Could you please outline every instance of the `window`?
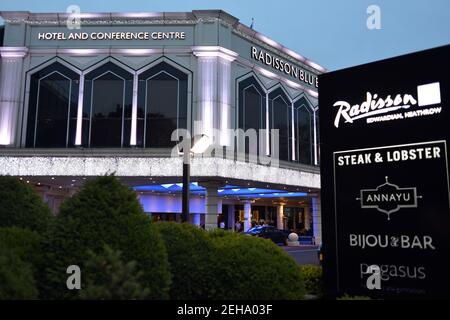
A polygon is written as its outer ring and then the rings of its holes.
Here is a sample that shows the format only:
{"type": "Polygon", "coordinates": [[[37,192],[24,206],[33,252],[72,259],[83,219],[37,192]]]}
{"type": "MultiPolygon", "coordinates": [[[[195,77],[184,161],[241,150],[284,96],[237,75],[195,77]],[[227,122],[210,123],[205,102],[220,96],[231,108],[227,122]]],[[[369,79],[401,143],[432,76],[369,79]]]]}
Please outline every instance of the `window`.
{"type": "Polygon", "coordinates": [[[26,132],[26,146],[31,147],[52,148],[69,147],[73,147],[75,142],[76,122],[77,107],[78,103],[79,79],[79,75],[57,61],[49,66],[33,74],[30,78],[30,90],[26,132]]]}
{"type": "MultiPolygon", "coordinates": [[[[270,129],[279,129],[279,160],[291,161],[291,141],[292,137],[291,130],[291,105],[288,98],[282,89],[278,88],[269,94],[269,107],[270,129]]],[[[274,151],[271,152],[274,154],[274,151]]]]}
{"type": "Polygon", "coordinates": [[[187,128],[188,75],[165,62],[162,62],[139,75],[138,94],[138,101],[137,146],[154,147],[158,148],[165,147],[173,147],[177,141],[171,141],[172,132],[178,129],[187,128]]]}
{"type": "MultiPolygon", "coordinates": [[[[258,141],[260,138],[260,129],[266,129],[266,97],[264,91],[253,76],[240,82],[239,85],[239,104],[238,123],[238,127],[245,132],[249,129],[255,129],[258,141]]],[[[246,152],[250,151],[250,147],[248,138],[245,143],[245,148],[246,152]]],[[[256,152],[259,153],[261,142],[258,142],[256,152]]]]}
{"type": "Polygon", "coordinates": [[[314,143],[313,134],[313,114],[308,102],[304,97],[303,97],[294,104],[294,127],[296,139],[296,146],[297,158],[299,162],[304,164],[311,165],[313,164],[313,149],[314,143]]]}
{"type": "Polygon", "coordinates": [[[319,114],[318,110],[316,110],[315,115],[315,120],[316,138],[316,146],[315,146],[317,154],[317,165],[320,165],[320,146],[319,123],[319,114]]]}
{"type": "Polygon", "coordinates": [[[85,78],[85,82],[83,114],[83,145],[87,145],[90,147],[117,147],[130,146],[131,115],[133,75],[111,62],[109,62],[88,73],[85,78]]]}

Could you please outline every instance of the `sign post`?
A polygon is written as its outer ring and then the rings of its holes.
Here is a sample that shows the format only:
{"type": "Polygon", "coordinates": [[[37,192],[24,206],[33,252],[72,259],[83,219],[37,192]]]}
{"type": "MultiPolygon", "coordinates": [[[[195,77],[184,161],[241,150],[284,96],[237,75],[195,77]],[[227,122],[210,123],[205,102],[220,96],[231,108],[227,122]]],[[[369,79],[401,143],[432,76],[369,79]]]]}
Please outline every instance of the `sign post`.
{"type": "Polygon", "coordinates": [[[447,263],[450,252],[450,197],[448,163],[449,159],[450,111],[450,45],[329,73],[319,76],[320,87],[319,98],[320,120],[324,271],[326,288],[328,295],[363,295],[382,298],[415,298],[448,297],[450,293],[449,267],[447,263]],[[373,285],[374,276],[380,277],[378,285],[373,285]]]}

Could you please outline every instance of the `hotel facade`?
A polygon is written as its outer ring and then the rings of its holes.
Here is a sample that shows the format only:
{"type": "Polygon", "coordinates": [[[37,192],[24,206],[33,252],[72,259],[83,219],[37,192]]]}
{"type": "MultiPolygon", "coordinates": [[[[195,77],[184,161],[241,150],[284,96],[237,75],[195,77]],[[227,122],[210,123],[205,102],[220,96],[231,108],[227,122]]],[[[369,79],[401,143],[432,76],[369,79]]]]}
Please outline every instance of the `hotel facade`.
{"type": "Polygon", "coordinates": [[[0,175],[16,176],[35,187],[56,214],[63,199],[75,194],[85,181],[101,175],[114,173],[122,182],[135,190],[144,209],[155,220],[180,220],[183,160],[177,139],[183,130],[194,136],[205,135],[214,147],[212,152],[194,156],[191,160],[190,222],[210,229],[221,225],[233,230],[239,220],[247,230],[253,223],[265,222],[283,229],[292,229],[302,234],[314,236],[316,243],[321,243],[321,227],[318,116],[318,75],[325,72],[324,68],[239,22],[237,18],[217,9],[182,13],[82,13],[74,23],[67,13],[0,12],[5,24],[0,31],[1,46],[0,93],[0,175]]]}

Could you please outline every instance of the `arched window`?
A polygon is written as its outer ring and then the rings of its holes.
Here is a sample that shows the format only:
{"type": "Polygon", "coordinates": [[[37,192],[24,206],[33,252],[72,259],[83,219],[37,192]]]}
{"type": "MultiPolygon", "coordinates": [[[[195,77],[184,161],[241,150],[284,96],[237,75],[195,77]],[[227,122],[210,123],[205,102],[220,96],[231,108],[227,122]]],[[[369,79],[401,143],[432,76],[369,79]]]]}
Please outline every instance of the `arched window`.
{"type": "Polygon", "coordinates": [[[307,100],[302,97],[294,104],[294,128],[296,139],[296,144],[297,160],[301,163],[309,165],[313,165],[313,148],[314,144],[313,119],[313,113],[311,109],[307,100]]]}
{"type": "Polygon", "coordinates": [[[49,66],[31,75],[30,80],[30,90],[28,111],[27,115],[26,144],[27,147],[41,147],[50,148],[73,147],[75,142],[76,122],[77,107],[78,103],[79,79],[79,75],[57,61],[49,66]]]}
{"type": "Polygon", "coordinates": [[[154,147],[171,147],[175,145],[177,141],[171,141],[172,132],[177,129],[187,128],[188,79],[188,75],[165,62],[162,62],[139,75],[138,94],[137,146],[154,147]]]}
{"type": "MultiPolygon", "coordinates": [[[[279,129],[279,159],[282,160],[289,161],[292,159],[291,154],[291,141],[292,137],[291,130],[292,125],[291,118],[292,120],[291,111],[291,104],[289,99],[280,87],[269,94],[269,107],[270,129],[279,129]]],[[[272,150],[272,155],[274,152],[272,150]]]]}
{"type": "MultiPolygon", "coordinates": [[[[245,132],[249,129],[255,129],[258,141],[257,146],[257,153],[259,153],[260,140],[260,129],[266,129],[266,97],[264,91],[257,81],[253,76],[244,80],[239,83],[239,101],[238,124],[239,129],[241,129],[245,132]]],[[[245,143],[245,149],[247,153],[251,150],[248,138],[245,143]]]]}
{"type": "Polygon", "coordinates": [[[133,75],[111,62],[109,62],[88,73],[85,77],[83,124],[83,145],[87,145],[90,147],[121,147],[130,145],[131,115],[133,75]]]}

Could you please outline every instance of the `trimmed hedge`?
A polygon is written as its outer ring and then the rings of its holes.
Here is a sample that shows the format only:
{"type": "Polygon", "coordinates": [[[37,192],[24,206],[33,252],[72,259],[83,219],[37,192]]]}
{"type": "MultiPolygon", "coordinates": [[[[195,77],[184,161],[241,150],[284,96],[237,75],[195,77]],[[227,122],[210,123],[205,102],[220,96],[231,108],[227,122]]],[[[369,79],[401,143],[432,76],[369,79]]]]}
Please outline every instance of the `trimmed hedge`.
{"type": "Polygon", "coordinates": [[[214,263],[216,291],[211,298],[217,299],[270,300],[289,300],[302,299],[304,295],[303,281],[300,268],[294,260],[282,249],[269,240],[225,231],[209,233],[215,246],[215,263],[214,263]]]}
{"type": "Polygon", "coordinates": [[[150,290],[149,299],[168,299],[170,276],[166,250],[163,242],[158,233],[151,224],[150,219],[146,216],[133,191],[119,182],[114,176],[105,176],[86,183],[80,191],[61,205],[60,212],[56,220],[55,226],[46,242],[47,261],[47,283],[44,289],[44,296],[51,298],[79,298],[77,290],[69,291],[66,287],[66,270],[69,265],[77,265],[81,268],[83,289],[83,270],[89,257],[88,250],[96,254],[102,254],[105,243],[113,249],[122,251],[124,262],[137,261],[136,269],[145,273],[141,284],[150,290]]]}
{"type": "Polygon", "coordinates": [[[22,182],[16,178],[8,176],[0,176],[0,227],[11,227],[13,226],[28,229],[42,233],[49,229],[54,217],[53,216],[48,206],[43,201],[41,197],[34,191],[32,187],[22,182]]]}
{"type": "Polygon", "coordinates": [[[33,270],[31,265],[23,261],[13,250],[0,246],[0,300],[21,300],[25,299],[28,300],[37,298],[38,294],[35,283],[35,280],[33,276],[33,270]]]}
{"type": "Polygon", "coordinates": [[[43,261],[43,253],[42,249],[43,241],[43,237],[36,232],[16,227],[2,227],[0,230],[0,246],[12,250],[22,261],[30,264],[33,268],[33,272],[37,281],[39,278],[39,266],[41,266],[43,261]]]}
{"type": "Polygon", "coordinates": [[[308,294],[318,296],[322,296],[322,267],[313,265],[304,265],[300,266],[303,277],[305,289],[308,294]]]}
{"type": "Polygon", "coordinates": [[[80,295],[81,299],[94,300],[100,299],[117,300],[131,299],[135,300],[146,299],[150,296],[150,289],[142,287],[143,277],[144,273],[136,269],[137,261],[124,262],[120,251],[114,250],[106,244],[100,254],[95,254],[91,251],[88,252],[89,258],[86,263],[85,268],[83,271],[86,285],[84,289],[80,291],[80,295]]]}
{"type": "Polygon", "coordinates": [[[159,222],[154,225],[160,233],[164,241],[168,254],[169,263],[173,281],[170,290],[170,298],[175,300],[206,299],[215,294],[215,276],[216,272],[213,267],[214,249],[213,244],[207,233],[193,225],[185,223],[181,224],[173,222],[159,222]]]}

